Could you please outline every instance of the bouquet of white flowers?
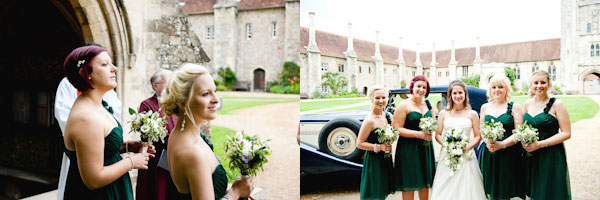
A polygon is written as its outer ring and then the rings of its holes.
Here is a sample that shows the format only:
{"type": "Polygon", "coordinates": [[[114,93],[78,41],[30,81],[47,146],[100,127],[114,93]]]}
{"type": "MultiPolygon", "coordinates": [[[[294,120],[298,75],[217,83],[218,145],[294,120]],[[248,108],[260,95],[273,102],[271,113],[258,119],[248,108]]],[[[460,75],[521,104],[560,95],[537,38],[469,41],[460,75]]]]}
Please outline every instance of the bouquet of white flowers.
{"type": "Polygon", "coordinates": [[[266,156],[271,154],[270,148],[259,140],[258,136],[249,136],[241,132],[237,132],[235,137],[231,138],[232,137],[227,136],[224,146],[225,152],[230,161],[230,165],[229,166],[231,170],[239,169],[241,174],[245,176],[255,176],[259,170],[262,171],[263,169],[263,165],[268,162],[266,156]]]}
{"type": "MultiPolygon", "coordinates": [[[[156,142],[160,139],[164,144],[164,139],[167,134],[167,130],[164,126],[166,123],[166,117],[160,117],[160,108],[158,112],[154,112],[151,110],[139,113],[133,109],[129,107],[129,112],[131,116],[131,121],[129,121],[131,128],[130,132],[139,132],[142,140],[146,142],[156,142]]],[[[146,152],[147,146],[148,145],[144,145],[142,152],[146,152]]]]}
{"type": "MultiPolygon", "coordinates": [[[[526,121],[524,124],[513,130],[513,134],[515,134],[514,139],[515,143],[516,142],[520,141],[522,144],[527,145],[539,140],[537,128],[533,128],[529,123],[528,125],[526,121]]],[[[533,153],[529,152],[528,151],[527,156],[531,157],[533,153]]]]}
{"type": "MultiPolygon", "coordinates": [[[[488,121],[484,123],[481,127],[481,131],[480,131],[483,138],[489,140],[489,142],[493,144],[496,141],[501,139],[504,137],[505,129],[503,128],[503,124],[500,122],[495,122],[493,118],[491,121],[488,121]]],[[[495,152],[491,152],[492,155],[495,152]]]]}
{"type": "MultiPolygon", "coordinates": [[[[432,134],[430,133],[433,132],[437,130],[437,121],[435,118],[429,117],[424,117],[420,119],[419,127],[423,130],[422,131],[428,134],[432,134]]],[[[430,142],[430,141],[425,140],[423,144],[425,146],[429,146],[430,142]]]]}
{"type": "Polygon", "coordinates": [[[470,138],[465,135],[462,129],[455,128],[451,128],[446,131],[442,134],[443,149],[448,155],[444,158],[443,163],[450,168],[450,176],[453,176],[457,169],[460,168],[462,163],[466,160],[470,160],[470,158],[463,152],[463,148],[470,142],[470,138]]]}
{"type": "MultiPolygon", "coordinates": [[[[391,144],[398,139],[399,135],[397,129],[389,125],[384,126],[386,127],[376,129],[375,132],[377,135],[378,141],[382,144],[391,144]]],[[[385,152],[384,158],[385,157],[386,158],[390,156],[390,152],[385,152]]]]}

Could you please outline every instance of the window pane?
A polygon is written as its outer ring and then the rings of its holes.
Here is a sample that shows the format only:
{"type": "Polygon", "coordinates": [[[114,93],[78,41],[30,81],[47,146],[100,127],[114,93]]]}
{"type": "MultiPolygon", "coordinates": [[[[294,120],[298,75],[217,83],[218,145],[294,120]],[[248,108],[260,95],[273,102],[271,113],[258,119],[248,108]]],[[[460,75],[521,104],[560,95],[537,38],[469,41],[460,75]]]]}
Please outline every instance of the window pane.
{"type": "Polygon", "coordinates": [[[587,26],[587,33],[590,33],[591,31],[591,23],[588,23],[587,26]]]}

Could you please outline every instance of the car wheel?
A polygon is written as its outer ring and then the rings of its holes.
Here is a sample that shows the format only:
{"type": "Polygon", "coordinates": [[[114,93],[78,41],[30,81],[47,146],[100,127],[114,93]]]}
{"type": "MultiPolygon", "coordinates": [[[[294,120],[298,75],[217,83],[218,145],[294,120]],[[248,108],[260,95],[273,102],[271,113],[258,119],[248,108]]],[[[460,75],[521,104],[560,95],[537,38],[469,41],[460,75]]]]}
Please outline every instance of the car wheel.
{"type": "Polygon", "coordinates": [[[347,160],[355,161],[359,161],[364,153],[364,151],[356,148],[357,144],[357,136],[360,129],[361,124],[358,120],[349,118],[340,118],[329,121],[323,128],[320,133],[319,138],[319,147],[321,151],[339,158],[347,160]]]}

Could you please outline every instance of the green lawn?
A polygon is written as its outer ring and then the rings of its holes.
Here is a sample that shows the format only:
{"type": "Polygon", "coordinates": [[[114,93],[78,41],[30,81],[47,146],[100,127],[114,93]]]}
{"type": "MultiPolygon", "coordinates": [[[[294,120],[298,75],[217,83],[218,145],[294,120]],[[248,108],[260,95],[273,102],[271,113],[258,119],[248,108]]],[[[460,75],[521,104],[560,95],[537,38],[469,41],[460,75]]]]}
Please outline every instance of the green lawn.
{"type": "Polygon", "coordinates": [[[325,108],[335,107],[353,104],[362,103],[368,101],[368,99],[366,98],[355,98],[351,99],[333,100],[314,101],[300,102],[300,112],[325,108]]]}
{"type": "Polygon", "coordinates": [[[317,113],[324,113],[337,112],[348,111],[359,110],[370,109],[371,107],[371,105],[366,105],[362,106],[352,107],[339,109],[333,110],[331,110],[320,112],[317,113]]]}
{"type": "Polygon", "coordinates": [[[236,177],[240,176],[240,172],[236,170],[237,171],[231,171],[229,168],[229,161],[226,156],[223,148],[226,137],[228,134],[231,138],[235,136],[236,132],[235,130],[229,129],[222,127],[213,125],[212,127],[211,125],[211,133],[213,141],[214,151],[217,156],[221,159],[221,163],[223,167],[227,173],[228,181],[230,184],[236,177]]]}
{"type": "MultiPolygon", "coordinates": [[[[557,98],[562,100],[564,102],[570,117],[571,123],[574,123],[581,120],[590,118],[594,117],[597,112],[598,112],[600,107],[595,101],[588,97],[582,96],[558,96],[557,98]]],[[[513,96],[510,100],[520,103],[522,107],[524,103],[530,97],[528,96],[513,96]]]]}
{"type": "Polygon", "coordinates": [[[222,115],[226,115],[233,114],[237,110],[251,107],[264,105],[277,103],[281,103],[299,101],[299,98],[275,98],[253,97],[246,97],[242,98],[238,97],[223,97],[223,108],[216,113],[222,115]],[[248,99],[250,100],[244,101],[234,101],[237,99],[248,99]],[[256,99],[256,101],[252,100],[251,99],[256,99]]]}
{"type": "Polygon", "coordinates": [[[253,97],[235,96],[219,96],[222,97],[224,99],[253,99],[270,100],[288,100],[286,99],[292,100],[290,99],[298,100],[298,98],[294,98],[278,97],[253,97]]]}
{"type": "MultiPolygon", "coordinates": [[[[557,98],[561,99],[565,104],[570,115],[571,123],[574,123],[584,119],[588,119],[594,117],[596,113],[600,110],[600,106],[593,100],[588,97],[576,96],[558,96],[557,98]]],[[[351,100],[337,100],[332,102],[322,101],[305,102],[301,102],[301,111],[310,110],[314,110],[312,109],[307,109],[303,110],[304,107],[315,107],[314,109],[319,109],[323,108],[334,107],[359,103],[366,101],[366,99],[358,100],[360,99],[353,99],[351,100]]],[[[326,111],[321,113],[348,111],[366,109],[370,108],[370,105],[366,105],[364,106],[360,106],[326,111]]],[[[441,95],[435,94],[436,95],[431,95],[427,98],[431,103],[433,107],[437,110],[436,103],[441,100],[441,95]]],[[[513,96],[511,100],[517,102],[522,105],[530,97],[526,96],[513,96]]],[[[399,99],[401,101],[405,99],[399,99]]]]}
{"type": "MultiPolygon", "coordinates": [[[[301,111],[320,109],[324,108],[335,107],[353,104],[368,101],[368,99],[350,99],[348,100],[344,100],[324,101],[301,102],[301,111]]],[[[319,113],[325,113],[336,112],[347,111],[367,109],[371,107],[371,105],[365,105],[361,106],[331,110],[322,112],[319,113]]],[[[432,106],[435,108],[436,103],[441,100],[441,94],[432,94],[426,99],[430,101],[432,106]]],[[[405,99],[398,98],[399,102],[405,99]]]]}

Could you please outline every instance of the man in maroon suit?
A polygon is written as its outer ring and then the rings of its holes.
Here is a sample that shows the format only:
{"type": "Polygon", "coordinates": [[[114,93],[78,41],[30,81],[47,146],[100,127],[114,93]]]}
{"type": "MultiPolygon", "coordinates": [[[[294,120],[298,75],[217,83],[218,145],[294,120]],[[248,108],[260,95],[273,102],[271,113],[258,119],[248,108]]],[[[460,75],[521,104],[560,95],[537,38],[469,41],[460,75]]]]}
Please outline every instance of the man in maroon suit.
{"type": "MultiPolygon", "coordinates": [[[[164,144],[160,140],[153,143],[157,152],[156,157],[149,159],[148,170],[138,170],[138,174],[136,190],[136,199],[141,200],[160,200],[175,199],[176,197],[177,191],[173,183],[168,171],[156,166],[160,158],[162,151],[167,149],[168,137],[177,122],[177,118],[173,116],[166,117],[167,122],[165,126],[168,132],[164,144]]],[[[143,101],[140,106],[138,111],[139,113],[150,110],[154,112],[158,111],[160,107],[158,103],[160,99],[162,91],[168,76],[172,72],[165,70],[159,70],[153,74],[150,80],[152,87],[155,92],[155,95],[143,101]]],[[[160,117],[164,117],[164,112],[160,111],[160,117]]]]}

